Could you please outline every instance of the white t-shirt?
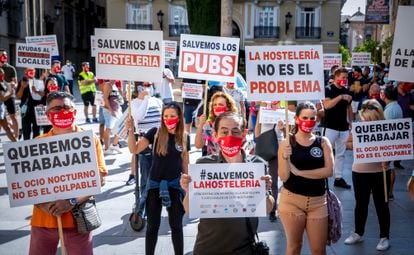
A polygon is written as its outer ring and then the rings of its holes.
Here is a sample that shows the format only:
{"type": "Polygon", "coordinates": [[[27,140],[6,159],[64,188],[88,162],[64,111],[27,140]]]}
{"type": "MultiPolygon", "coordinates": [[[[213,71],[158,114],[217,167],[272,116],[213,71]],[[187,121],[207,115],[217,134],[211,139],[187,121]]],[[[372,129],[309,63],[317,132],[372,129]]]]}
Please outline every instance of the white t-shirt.
{"type": "Polygon", "coordinates": [[[62,67],[62,71],[67,81],[68,80],[73,80],[73,74],[75,71],[74,67],[72,66],[74,65],[65,65],[62,67]]]}
{"type": "Polygon", "coordinates": [[[42,96],[32,91],[32,87],[35,86],[37,92],[38,91],[42,92],[46,89],[45,88],[43,80],[34,79],[30,79],[28,80],[29,84],[30,92],[33,100],[37,100],[38,101],[42,99],[42,96]]]}
{"type": "MultiPolygon", "coordinates": [[[[170,98],[174,101],[172,86],[171,82],[170,82],[165,78],[163,78],[163,80],[161,84],[155,84],[156,92],[160,94],[162,100],[163,99],[170,98]]],[[[167,68],[165,68],[163,72],[163,76],[165,76],[170,79],[174,79],[174,76],[171,70],[167,68]]]]}

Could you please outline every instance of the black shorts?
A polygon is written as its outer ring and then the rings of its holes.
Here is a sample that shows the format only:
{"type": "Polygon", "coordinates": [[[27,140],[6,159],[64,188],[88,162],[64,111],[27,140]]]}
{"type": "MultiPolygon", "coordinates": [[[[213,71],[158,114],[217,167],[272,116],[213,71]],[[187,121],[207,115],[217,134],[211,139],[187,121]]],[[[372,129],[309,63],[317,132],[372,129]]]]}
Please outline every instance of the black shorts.
{"type": "Polygon", "coordinates": [[[94,104],[95,100],[95,93],[93,92],[87,92],[81,95],[84,105],[85,106],[89,106],[89,104],[93,106],[96,104],[94,104]]]}
{"type": "Polygon", "coordinates": [[[8,113],[11,115],[16,113],[15,98],[16,97],[12,97],[10,98],[4,102],[5,105],[8,113]]]}

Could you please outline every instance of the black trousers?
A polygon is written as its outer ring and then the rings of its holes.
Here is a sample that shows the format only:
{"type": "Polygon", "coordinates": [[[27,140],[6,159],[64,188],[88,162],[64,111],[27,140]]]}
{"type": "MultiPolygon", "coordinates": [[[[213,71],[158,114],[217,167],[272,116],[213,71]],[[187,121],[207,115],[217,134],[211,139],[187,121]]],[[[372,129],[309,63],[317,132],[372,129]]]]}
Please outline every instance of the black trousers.
{"type": "MultiPolygon", "coordinates": [[[[152,189],[148,191],[146,203],[147,222],[146,237],[146,255],[153,255],[155,251],[161,219],[162,204],[161,199],[159,196],[159,189],[152,189]]],[[[171,206],[167,208],[169,224],[171,229],[172,240],[174,248],[175,255],[183,255],[184,248],[183,239],[183,226],[182,221],[184,213],[184,209],[180,197],[181,195],[179,190],[175,189],[169,189],[170,196],[171,202],[171,206]]]]}
{"type": "Polygon", "coordinates": [[[22,117],[22,127],[23,139],[25,140],[29,140],[40,135],[40,128],[37,124],[34,112],[31,114],[27,114],[26,116],[22,117]],[[32,132],[33,134],[32,138],[31,137],[31,136],[32,132]]]}
{"type": "MultiPolygon", "coordinates": [[[[366,222],[368,214],[368,208],[371,192],[372,194],[374,203],[380,228],[380,238],[389,238],[390,222],[390,213],[388,203],[385,202],[384,185],[383,172],[373,173],[362,173],[352,172],[352,179],[353,181],[356,204],[354,212],[355,228],[355,232],[361,236],[364,234],[366,222]]],[[[386,171],[387,190],[389,190],[390,182],[390,171],[386,171]]]]}

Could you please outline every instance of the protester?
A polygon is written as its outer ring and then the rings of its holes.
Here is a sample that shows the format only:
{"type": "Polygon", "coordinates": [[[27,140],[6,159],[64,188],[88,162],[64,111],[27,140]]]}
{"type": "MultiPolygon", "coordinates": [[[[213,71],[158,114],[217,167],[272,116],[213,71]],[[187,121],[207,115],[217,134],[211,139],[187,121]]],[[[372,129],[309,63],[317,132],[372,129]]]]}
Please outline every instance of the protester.
{"type": "Polygon", "coordinates": [[[147,202],[145,206],[147,213],[147,225],[145,247],[146,255],[154,254],[158,236],[158,232],[160,224],[162,207],[165,206],[167,209],[174,251],[176,255],[184,254],[183,249],[184,244],[182,219],[184,214],[184,210],[182,202],[183,194],[179,182],[181,174],[188,174],[189,155],[187,149],[187,137],[184,131],[183,115],[180,106],[175,102],[164,104],[161,117],[161,124],[160,128],[151,128],[140,140],[136,142],[133,130],[134,123],[132,117],[127,120],[126,126],[129,131],[128,140],[128,146],[131,153],[137,154],[144,150],[151,144],[153,147],[153,157],[149,180],[142,199],[147,202]]]}
{"type": "MultiPolygon", "coordinates": [[[[352,167],[352,177],[354,188],[354,194],[356,202],[354,213],[355,227],[355,231],[346,239],[344,243],[349,245],[358,243],[363,241],[363,237],[365,230],[365,226],[368,215],[368,207],[371,194],[372,194],[380,228],[380,240],[376,248],[377,250],[382,251],[389,249],[390,213],[388,203],[384,194],[384,182],[383,169],[387,167],[387,162],[374,162],[372,163],[354,163],[352,167]]],[[[361,121],[375,121],[384,120],[384,114],[381,105],[375,100],[371,99],[364,101],[360,114],[361,121]]],[[[390,179],[390,171],[386,171],[386,183],[387,189],[389,189],[390,179]]]]}
{"type": "Polygon", "coordinates": [[[172,86],[173,85],[175,81],[174,76],[168,65],[166,65],[163,71],[163,79],[161,85],[157,84],[156,87],[156,94],[160,94],[159,95],[163,102],[165,104],[169,102],[174,101],[172,86]]]}
{"type": "Polygon", "coordinates": [[[122,114],[119,99],[120,94],[118,89],[115,83],[115,79],[110,81],[104,81],[102,88],[103,90],[103,102],[102,111],[104,120],[104,124],[105,128],[103,137],[104,145],[104,155],[108,154],[112,154],[116,152],[120,153],[120,150],[114,146],[110,146],[110,137],[117,120],[119,119],[122,114]]]}
{"type": "Polygon", "coordinates": [[[74,95],[73,88],[73,77],[75,73],[75,69],[70,60],[66,60],[66,64],[62,67],[62,71],[65,78],[68,82],[69,89],[71,94],[74,95]]]}
{"type": "Polygon", "coordinates": [[[351,188],[343,178],[343,172],[345,157],[346,143],[348,139],[350,126],[348,121],[353,122],[353,117],[351,105],[350,105],[352,98],[348,93],[346,86],[348,85],[347,80],[348,74],[346,68],[337,68],[334,73],[334,82],[325,88],[325,98],[323,101],[325,111],[324,134],[329,140],[335,150],[335,162],[334,167],[335,179],[334,186],[349,189],[351,188]]]}
{"type": "Polygon", "coordinates": [[[278,210],[286,235],[287,241],[287,247],[286,254],[300,254],[302,246],[303,232],[306,231],[310,248],[312,254],[326,254],[326,249],[328,222],[328,208],[327,210],[325,179],[333,175],[333,154],[331,145],[329,141],[326,137],[315,136],[312,132],[316,124],[316,119],[317,111],[315,105],[309,102],[298,104],[295,117],[295,127],[292,132],[294,135],[289,138],[290,142],[286,140],[280,141],[278,154],[279,162],[279,177],[284,182],[280,195],[280,200],[278,210]]]}
{"type": "Polygon", "coordinates": [[[12,95],[11,87],[5,85],[4,78],[4,71],[1,67],[0,70],[0,127],[2,127],[6,133],[7,137],[12,141],[16,141],[16,137],[13,135],[13,131],[10,128],[7,121],[6,116],[6,110],[4,102],[8,100],[12,95]]]}
{"type": "MultiPolygon", "coordinates": [[[[42,99],[42,104],[45,105],[46,105],[47,98],[50,93],[59,91],[59,89],[58,80],[54,77],[49,77],[51,78],[47,78],[45,82],[45,91],[44,95],[42,99]]],[[[46,133],[50,131],[52,127],[52,125],[44,125],[43,128],[43,133],[46,133]]]]}
{"type": "Polygon", "coordinates": [[[367,94],[368,86],[364,86],[368,83],[362,75],[362,71],[360,67],[354,67],[354,69],[353,73],[348,81],[350,95],[352,96],[352,101],[351,105],[353,114],[353,119],[355,119],[355,116],[357,112],[358,106],[364,97],[366,97],[368,93],[367,94]]]}
{"type": "Polygon", "coordinates": [[[213,126],[214,122],[217,117],[225,112],[229,111],[237,113],[237,109],[234,101],[231,96],[223,92],[217,92],[212,96],[209,108],[209,115],[207,120],[204,114],[199,117],[199,121],[195,138],[195,147],[198,149],[203,149],[203,155],[210,155],[215,154],[218,150],[218,146],[215,139],[213,135],[213,126]]]}
{"type": "Polygon", "coordinates": [[[68,93],[70,93],[69,84],[64,75],[61,74],[61,62],[58,60],[53,60],[52,63],[51,68],[47,77],[48,78],[55,78],[57,82],[59,91],[64,91],[68,93]]]}
{"type": "Polygon", "coordinates": [[[97,111],[95,103],[96,84],[95,86],[95,84],[96,80],[94,74],[89,69],[89,62],[83,62],[82,65],[82,72],[79,74],[78,79],[78,84],[80,92],[84,105],[84,113],[86,121],[86,123],[93,123],[91,122],[99,123],[98,119],[96,117],[97,111]],[[90,104],[92,108],[92,116],[93,116],[92,120],[89,117],[88,110],[90,104]]]}
{"type": "MultiPolygon", "coordinates": [[[[247,224],[251,224],[252,231],[256,234],[258,225],[258,218],[248,218],[248,222],[246,218],[201,218],[198,226],[198,230],[193,253],[194,255],[227,254],[252,254],[252,237],[249,232],[247,224]]],[[[214,135],[216,140],[219,141],[220,149],[217,154],[206,156],[198,159],[196,164],[231,163],[245,163],[249,162],[258,163],[266,163],[263,159],[254,155],[246,155],[246,152],[241,149],[242,144],[247,134],[245,118],[234,112],[226,112],[216,117],[214,124],[214,135]],[[229,148],[233,149],[230,153],[229,148]]],[[[180,181],[181,187],[185,190],[184,207],[186,212],[189,213],[189,202],[188,187],[191,180],[191,176],[187,174],[183,174],[180,181]]],[[[272,183],[270,175],[260,177],[266,181],[266,190],[270,189],[272,183]]],[[[267,197],[267,210],[269,211],[273,206],[271,197],[267,197]]]]}
{"type": "MultiPolygon", "coordinates": [[[[185,130],[187,133],[191,133],[191,130],[194,112],[196,111],[198,104],[199,106],[200,101],[199,99],[185,98],[183,98],[185,126],[185,130]]],[[[185,79],[184,78],[182,85],[185,83],[193,83],[201,84],[199,85],[204,84],[204,81],[199,80],[185,79]]]]}
{"type": "MultiPolygon", "coordinates": [[[[77,232],[76,225],[71,210],[75,205],[87,201],[90,197],[86,196],[69,199],[52,201],[34,205],[31,221],[31,231],[29,255],[50,254],[56,254],[59,238],[57,227],[57,216],[61,216],[66,248],[68,254],[82,254],[86,255],[93,254],[92,232],[81,234],[77,232]]],[[[69,93],[61,92],[51,92],[47,98],[47,108],[46,113],[53,126],[51,131],[38,137],[41,138],[73,133],[82,131],[82,129],[75,124],[76,112],[75,106],[69,93]]],[[[104,178],[107,174],[107,170],[104,161],[100,143],[98,138],[94,136],[94,141],[98,166],[101,178],[101,186],[105,183],[104,178]]]]}
{"type": "Polygon", "coordinates": [[[412,92],[411,91],[413,88],[413,83],[405,82],[399,82],[398,85],[398,100],[397,98],[398,103],[401,107],[403,112],[403,117],[405,118],[409,118],[414,119],[414,96],[412,92]]]}
{"type": "Polygon", "coordinates": [[[246,99],[243,94],[241,90],[235,86],[235,83],[233,82],[227,82],[225,88],[224,86],[223,91],[231,96],[235,102],[238,112],[242,116],[246,116],[246,106],[245,108],[246,99]]]}

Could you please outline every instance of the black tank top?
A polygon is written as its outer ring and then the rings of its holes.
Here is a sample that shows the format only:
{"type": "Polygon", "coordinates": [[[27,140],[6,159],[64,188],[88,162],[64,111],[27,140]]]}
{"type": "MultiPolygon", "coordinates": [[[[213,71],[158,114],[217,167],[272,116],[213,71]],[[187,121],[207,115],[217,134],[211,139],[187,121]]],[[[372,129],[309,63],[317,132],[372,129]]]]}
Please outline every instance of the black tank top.
{"type": "MultiPolygon", "coordinates": [[[[302,171],[311,170],[324,167],[325,164],[324,159],[323,150],[321,144],[321,137],[317,136],[314,142],[309,146],[303,146],[296,142],[291,143],[292,149],[292,154],[290,158],[292,163],[298,170],[302,171]]],[[[309,179],[304,177],[293,175],[295,174],[291,173],[288,179],[284,184],[284,187],[290,191],[294,193],[299,194],[305,196],[321,196],[325,194],[325,182],[324,178],[320,179],[309,179]]]]}

